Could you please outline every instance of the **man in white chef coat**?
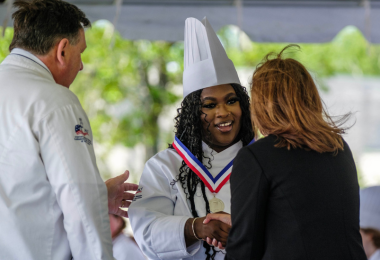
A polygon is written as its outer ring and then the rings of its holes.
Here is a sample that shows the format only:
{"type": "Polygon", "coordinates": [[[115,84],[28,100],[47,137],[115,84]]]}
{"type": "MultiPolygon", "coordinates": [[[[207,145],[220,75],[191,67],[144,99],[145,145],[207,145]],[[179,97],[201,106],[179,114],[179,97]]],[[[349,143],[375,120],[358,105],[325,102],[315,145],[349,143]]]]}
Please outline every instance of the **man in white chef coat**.
{"type": "Polygon", "coordinates": [[[118,207],[128,207],[133,195],[124,191],[137,189],[137,185],[125,183],[129,172],[103,183],[97,168],[93,146],[93,137],[89,121],[76,96],[68,88],[82,68],[81,53],[87,48],[83,28],[90,26],[90,22],[76,6],[59,0],[33,0],[29,2],[15,1],[17,11],[13,14],[14,24],[14,37],[10,47],[11,54],[0,64],[0,259],[16,260],[92,259],[113,259],[111,238],[108,213],[128,216],[118,207]]]}

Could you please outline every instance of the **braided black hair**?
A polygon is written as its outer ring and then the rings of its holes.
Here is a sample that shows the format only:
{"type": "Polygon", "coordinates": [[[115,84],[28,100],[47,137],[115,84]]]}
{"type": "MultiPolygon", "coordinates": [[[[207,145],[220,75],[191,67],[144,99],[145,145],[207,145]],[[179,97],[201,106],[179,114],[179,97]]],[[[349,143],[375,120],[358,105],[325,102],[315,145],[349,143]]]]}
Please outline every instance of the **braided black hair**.
{"type": "MultiPolygon", "coordinates": [[[[202,89],[192,93],[185,97],[181,104],[181,107],[177,109],[178,114],[175,118],[175,134],[194,156],[198,158],[202,163],[202,158],[208,158],[204,156],[202,148],[202,127],[201,116],[203,113],[201,110],[201,97],[202,89]]],[[[195,205],[194,198],[198,185],[200,184],[203,197],[206,204],[206,212],[210,213],[209,203],[206,194],[205,185],[195,173],[182,160],[182,164],[179,170],[179,174],[176,181],[180,182],[190,204],[191,210],[193,217],[199,217],[195,205]]],[[[243,146],[249,144],[254,137],[250,115],[250,99],[245,87],[237,84],[231,84],[236,94],[239,99],[240,107],[242,111],[241,124],[241,129],[236,139],[243,141],[243,146]]],[[[206,250],[207,260],[214,259],[217,251],[207,243],[205,241],[203,245],[206,250]],[[211,247],[213,252],[210,253],[211,247]]],[[[208,157],[209,163],[208,169],[211,167],[211,159],[208,157]]],[[[170,144],[168,148],[173,148],[170,144]]]]}

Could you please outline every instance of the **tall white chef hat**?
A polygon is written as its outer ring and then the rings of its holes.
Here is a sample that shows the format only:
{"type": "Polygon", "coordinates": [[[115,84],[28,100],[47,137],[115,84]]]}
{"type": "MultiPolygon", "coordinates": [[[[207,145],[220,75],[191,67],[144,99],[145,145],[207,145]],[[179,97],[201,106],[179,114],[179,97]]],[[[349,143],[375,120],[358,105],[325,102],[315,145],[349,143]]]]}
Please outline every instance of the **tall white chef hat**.
{"type": "Polygon", "coordinates": [[[185,36],[184,55],[183,92],[185,97],[189,94],[197,90],[218,85],[235,83],[240,85],[240,82],[236,70],[232,61],[228,57],[220,41],[208,21],[206,17],[201,22],[194,18],[187,18],[185,22],[185,36]]]}
{"type": "Polygon", "coordinates": [[[380,186],[375,186],[371,187],[360,190],[360,228],[370,228],[375,229],[380,231],[380,186]]]}

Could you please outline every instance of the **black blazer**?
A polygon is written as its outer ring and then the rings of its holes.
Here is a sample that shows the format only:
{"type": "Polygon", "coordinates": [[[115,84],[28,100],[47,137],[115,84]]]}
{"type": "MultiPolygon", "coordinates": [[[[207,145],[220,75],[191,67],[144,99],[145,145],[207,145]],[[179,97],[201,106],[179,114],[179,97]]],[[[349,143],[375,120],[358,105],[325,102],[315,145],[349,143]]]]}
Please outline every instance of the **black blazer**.
{"type": "Polygon", "coordinates": [[[231,179],[231,203],[232,225],[227,244],[227,254],[225,259],[256,260],[366,260],[359,231],[359,189],[355,164],[350,149],[344,141],[344,150],[335,155],[331,153],[319,153],[302,149],[294,149],[278,148],[274,147],[277,137],[270,135],[246,147],[242,148],[235,159],[231,179]]]}

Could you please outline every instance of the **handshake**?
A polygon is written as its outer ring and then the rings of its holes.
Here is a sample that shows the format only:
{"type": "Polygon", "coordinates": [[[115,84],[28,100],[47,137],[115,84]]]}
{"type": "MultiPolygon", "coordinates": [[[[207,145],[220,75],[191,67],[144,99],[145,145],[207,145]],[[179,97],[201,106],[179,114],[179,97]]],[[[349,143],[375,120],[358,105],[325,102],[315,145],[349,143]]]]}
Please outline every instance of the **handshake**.
{"type": "MultiPolygon", "coordinates": [[[[206,216],[201,218],[189,218],[185,225],[185,238],[187,247],[193,244],[199,240],[205,241],[209,244],[220,249],[225,249],[228,237],[232,224],[231,219],[231,215],[225,212],[210,213],[206,216]]],[[[121,208],[128,208],[134,196],[134,194],[127,191],[136,191],[139,185],[124,182],[129,178],[129,171],[125,171],[124,173],[114,178],[109,179],[105,182],[108,192],[108,202],[109,214],[118,215],[124,217],[128,217],[128,212],[121,208]]]]}
{"type": "Polygon", "coordinates": [[[193,244],[198,240],[202,240],[207,242],[209,244],[220,249],[225,249],[229,233],[232,225],[231,220],[231,215],[225,212],[218,212],[216,213],[211,213],[204,217],[200,218],[191,218],[187,220],[185,227],[185,238],[187,247],[193,244]]]}

